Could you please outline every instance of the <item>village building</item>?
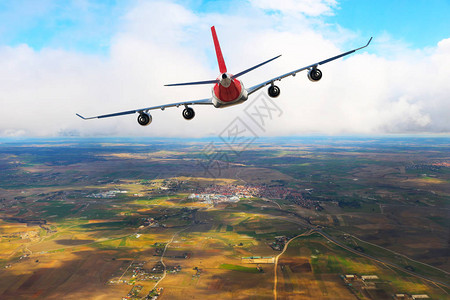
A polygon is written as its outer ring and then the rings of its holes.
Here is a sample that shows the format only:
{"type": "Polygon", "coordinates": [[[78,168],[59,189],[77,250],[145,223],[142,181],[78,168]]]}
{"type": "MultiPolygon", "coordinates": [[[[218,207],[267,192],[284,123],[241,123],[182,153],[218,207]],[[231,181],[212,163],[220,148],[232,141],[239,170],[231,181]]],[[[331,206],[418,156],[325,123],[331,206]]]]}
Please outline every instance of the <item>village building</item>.
{"type": "Polygon", "coordinates": [[[241,260],[243,263],[258,264],[271,264],[275,263],[275,257],[269,256],[270,257],[252,256],[250,257],[242,257],[241,260]]]}
{"type": "Polygon", "coordinates": [[[361,278],[363,281],[370,280],[376,280],[380,278],[376,275],[362,275],[361,278]]]}

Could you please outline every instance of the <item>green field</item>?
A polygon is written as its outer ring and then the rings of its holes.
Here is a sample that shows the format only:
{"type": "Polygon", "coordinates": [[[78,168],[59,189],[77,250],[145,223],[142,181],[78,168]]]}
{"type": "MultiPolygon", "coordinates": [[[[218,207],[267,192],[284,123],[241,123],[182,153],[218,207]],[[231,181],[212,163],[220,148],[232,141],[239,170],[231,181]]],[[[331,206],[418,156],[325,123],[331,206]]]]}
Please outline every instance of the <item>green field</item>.
{"type": "Polygon", "coordinates": [[[255,268],[242,266],[238,265],[228,264],[222,264],[218,267],[222,269],[223,269],[236,271],[250,273],[259,273],[259,272],[255,266],[255,268]]]}
{"type": "Polygon", "coordinates": [[[216,177],[206,172],[199,162],[205,162],[204,141],[183,142],[118,140],[98,142],[86,141],[0,142],[0,299],[85,299],[126,297],[134,286],[143,286],[137,297],[144,299],[165,272],[166,276],[157,286],[164,288],[160,299],[183,299],[194,294],[198,299],[273,299],[276,276],[278,299],[391,299],[395,293],[426,294],[432,299],[446,299],[449,293],[448,208],[450,204],[450,173],[448,165],[449,140],[444,138],[409,139],[405,138],[302,138],[275,142],[262,139],[240,153],[230,153],[230,164],[216,177]],[[375,275],[379,278],[370,284],[357,280],[350,285],[345,280],[344,274],[375,275]],[[243,257],[266,257],[255,264],[243,257]],[[226,199],[232,196],[240,198],[237,203],[226,199]],[[210,202],[201,200],[205,194],[209,195],[210,202]],[[279,254],[277,267],[272,263],[279,254]],[[281,253],[289,239],[289,246],[281,253]]]}

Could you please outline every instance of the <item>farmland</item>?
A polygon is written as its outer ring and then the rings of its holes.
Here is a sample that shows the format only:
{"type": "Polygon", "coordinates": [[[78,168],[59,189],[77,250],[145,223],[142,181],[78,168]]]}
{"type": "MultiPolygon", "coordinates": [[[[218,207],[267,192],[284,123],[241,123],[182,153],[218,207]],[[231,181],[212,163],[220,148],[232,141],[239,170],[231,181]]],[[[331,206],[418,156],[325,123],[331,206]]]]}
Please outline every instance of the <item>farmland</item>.
{"type": "Polygon", "coordinates": [[[120,299],[124,297],[139,299],[157,295],[162,299],[207,298],[230,299],[274,299],[274,291],[279,299],[385,299],[397,293],[426,294],[435,300],[448,297],[450,282],[448,252],[450,187],[450,143],[449,138],[331,138],[263,139],[238,153],[227,150],[226,145],[216,141],[216,147],[228,157],[212,161],[205,155],[205,141],[168,140],[145,142],[130,139],[93,141],[80,139],[33,141],[4,140],[0,145],[0,299],[32,298],[37,299],[120,299]],[[278,263],[249,263],[244,257],[278,257],[278,263]],[[377,276],[375,280],[361,280],[362,276],[377,276]],[[351,282],[344,275],[355,275],[351,282]],[[279,282],[274,284],[275,271],[279,282]]]}

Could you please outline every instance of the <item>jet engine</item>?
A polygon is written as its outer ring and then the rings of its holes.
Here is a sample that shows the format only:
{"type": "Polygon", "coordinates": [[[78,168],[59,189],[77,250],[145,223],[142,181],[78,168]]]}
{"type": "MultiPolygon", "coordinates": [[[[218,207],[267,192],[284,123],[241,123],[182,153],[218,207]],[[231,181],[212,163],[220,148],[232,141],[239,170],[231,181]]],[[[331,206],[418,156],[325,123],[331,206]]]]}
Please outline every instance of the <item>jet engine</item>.
{"type": "Polygon", "coordinates": [[[194,118],[195,114],[194,110],[192,108],[188,107],[187,107],[183,110],[182,114],[183,116],[186,120],[190,120],[194,118]]]}
{"type": "Polygon", "coordinates": [[[268,95],[273,98],[275,98],[279,96],[280,94],[280,89],[279,87],[275,85],[271,85],[268,89],[268,95]]]}
{"type": "Polygon", "coordinates": [[[316,68],[312,68],[312,69],[308,71],[307,75],[309,80],[313,82],[315,82],[319,81],[322,77],[322,72],[320,70],[316,68]]]}
{"type": "Polygon", "coordinates": [[[151,115],[147,113],[141,112],[138,117],[137,119],[138,123],[142,126],[146,126],[150,124],[152,121],[152,117],[151,115]]]}

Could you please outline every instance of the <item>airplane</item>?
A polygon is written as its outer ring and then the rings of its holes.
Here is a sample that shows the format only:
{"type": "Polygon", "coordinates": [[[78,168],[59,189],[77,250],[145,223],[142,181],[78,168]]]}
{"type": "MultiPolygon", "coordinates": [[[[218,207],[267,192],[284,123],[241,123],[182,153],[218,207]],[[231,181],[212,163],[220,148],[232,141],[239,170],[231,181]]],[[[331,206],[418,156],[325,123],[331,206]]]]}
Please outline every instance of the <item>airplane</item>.
{"type": "Polygon", "coordinates": [[[138,109],[90,117],[84,117],[79,114],[75,114],[84,120],[105,118],[125,115],[138,113],[139,115],[137,119],[138,123],[143,126],[149,125],[152,121],[152,117],[149,111],[158,109],[163,110],[167,108],[184,106],[184,110],[182,111],[182,115],[186,120],[190,120],[194,118],[195,114],[194,109],[190,106],[197,105],[212,105],[216,108],[223,108],[243,103],[247,100],[250,95],[264,87],[269,85],[267,93],[270,97],[275,98],[280,95],[280,88],[274,83],[290,76],[294,76],[301,71],[308,70],[307,77],[310,81],[315,82],[319,81],[322,77],[322,71],[317,67],[353,53],[368,46],[373,38],[371,37],[365,46],[351,50],[321,61],[295,70],[273,78],[246,89],[239,77],[264,65],[280,57],[279,55],[252,67],[240,72],[235,75],[228,73],[214,26],[212,26],[211,31],[219,68],[220,74],[215,80],[168,84],[164,86],[179,86],[190,85],[213,84],[212,95],[210,98],[201,99],[161,105],[138,109]]]}

